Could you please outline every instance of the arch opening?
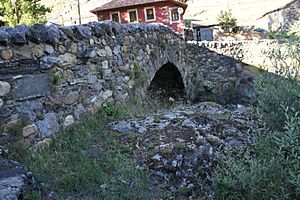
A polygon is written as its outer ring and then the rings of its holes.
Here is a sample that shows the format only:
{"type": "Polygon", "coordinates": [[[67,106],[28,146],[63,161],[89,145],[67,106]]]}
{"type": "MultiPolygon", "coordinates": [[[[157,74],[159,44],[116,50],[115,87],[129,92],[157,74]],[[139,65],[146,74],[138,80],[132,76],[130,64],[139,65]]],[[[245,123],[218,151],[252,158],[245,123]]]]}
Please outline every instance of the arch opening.
{"type": "Polygon", "coordinates": [[[148,88],[148,93],[149,91],[150,95],[155,95],[155,97],[162,98],[168,98],[172,97],[175,100],[180,100],[185,98],[185,88],[183,80],[180,72],[175,65],[169,62],[165,64],[157,71],[148,88]]]}

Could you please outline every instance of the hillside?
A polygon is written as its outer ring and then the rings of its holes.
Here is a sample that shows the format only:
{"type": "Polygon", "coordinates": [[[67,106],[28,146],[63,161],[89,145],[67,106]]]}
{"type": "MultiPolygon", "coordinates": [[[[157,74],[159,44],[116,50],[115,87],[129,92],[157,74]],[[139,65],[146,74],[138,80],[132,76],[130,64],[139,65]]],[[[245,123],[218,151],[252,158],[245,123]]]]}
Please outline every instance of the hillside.
{"type": "MultiPolygon", "coordinates": [[[[204,25],[216,24],[216,17],[221,10],[227,10],[228,8],[232,9],[234,16],[238,16],[238,24],[245,25],[251,25],[255,23],[257,18],[270,11],[278,8],[285,5],[292,1],[290,0],[222,0],[188,0],[188,8],[184,17],[186,19],[193,19],[200,23],[204,25]]],[[[52,1],[42,0],[42,3],[54,9],[48,16],[48,21],[60,24],[64,22],[65,25],[74,24],[78,24],[78,9],[76,0],[62,0],[64,1],[54,0],[52,1]]],[[[84,23],[97,20],[96,16],[89,12],[90,10],[103,4],[109,2],[109,0],[81,0],[80,2],[82,21],[84,23]]]]}
{"type": "Polygon", "coordinates": [[[264,14],[268,12],[276,9],[285,5],[292,1],[290,0],[232,0],[189,0],[188,2],[189,6],[184,17],[186,19],[193,19],[197,20],[199,24],[206,25],[216,24],[217,22],[216,18],[221,10],[227,10],[228,8],[232,10],[233,15],[237,17],[238,21],[238,24],[243,25],[251,25],[255,24],[256,20],[264,14]]]}
{"type": "MultiPolygon", "coordinates": [[[[78,1],[76,0],[54,0],[52,1],[42,0],[41,3],[47,6],[52,8],[52,12],[47,16],[48,21],[53,23],[62,24],[64,21],[64,25],[77,24],[79,24],[78,9],[78,1]]],[[[82,23],[86,23],[90,21],[95,21],[98,19],[97,18],[94,14],[90,13],[90,10],[105,3],[109,1],[110,0],[80,0],[80,7],[82,19],[82,23]]]]}

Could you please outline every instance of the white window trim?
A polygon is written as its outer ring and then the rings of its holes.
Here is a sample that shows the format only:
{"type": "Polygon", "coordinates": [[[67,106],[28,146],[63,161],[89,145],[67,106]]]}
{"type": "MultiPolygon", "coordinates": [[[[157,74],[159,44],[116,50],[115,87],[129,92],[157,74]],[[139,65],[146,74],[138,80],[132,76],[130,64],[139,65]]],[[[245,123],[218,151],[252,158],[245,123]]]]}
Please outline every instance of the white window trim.
{"type": "Polygon", "coordinates": [[[114,12],[110,12],[110,19],[112,22],[112,15],[114,14],[118,14],[119,22],[120,23],[121,23],[120,12],[118,11],[114,12]]]}
{"type": "Polygon", "coordinates": [[[179,19],[175,21],[172,20],[172,11],[171,13],[172,9],[177,9],[178,11],[178,7],[170,7],[169,9],[170,21],[171,25],[173,23],[179,23],[181,20],[181,16],[178,12],[179,18],[179,19]]]}
{"type": "Polygon", "coordinates": [[[151,22],[156,21],[156,12],[155,7],[145,7],[144,9],[145,21],[147,22],[151,22]],[[147,9],[153,9],[154,15],[154,19],[152,19],[148,20],[147,17],[147,9]]]}
{"type": "Polygon", "coordinates": [[[129,9],[128,11],[127,9],[128,19],[128,23],[139,23],[139,21],[138,10],[136,9],[129,9]],[[131,12],[134,11],[136,12],[137,20],[136,22],[130,22],[130,16],[129,12],[131,12]]]}

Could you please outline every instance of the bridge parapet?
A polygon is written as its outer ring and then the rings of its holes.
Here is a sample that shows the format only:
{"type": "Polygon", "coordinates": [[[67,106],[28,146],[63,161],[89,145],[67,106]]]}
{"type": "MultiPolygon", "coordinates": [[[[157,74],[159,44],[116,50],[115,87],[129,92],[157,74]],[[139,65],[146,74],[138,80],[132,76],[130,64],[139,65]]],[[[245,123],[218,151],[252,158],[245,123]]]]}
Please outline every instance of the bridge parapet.
{"type": "Polygon", "coordinates": [[[252,96],[251,77],[243,71],[243,64],[231,58],[215,53],[207,48],[188,44],[169,28],[158,25],[122,25],[111,22],[103,23],[91,23],[87,25],[67,27],[35,25],[31,27],[21,26],[14,28],[6,27],[0,29],[0,133],[6,137],[1,137],[1,145],[5,144],[10,140],[10,136],[17,131],[29,143],[33,143],[50,138],[56,133],[73,125],[75,121],[80,119],[90,113],[94,112],[108,102],[112,103],[125,101],[137,95],[144,96],[150,84],[158,70],[167,63],[172,63],[181,74],[187,98],[192,101],[216,101],[220,103],[239,103],[252,96]]]}

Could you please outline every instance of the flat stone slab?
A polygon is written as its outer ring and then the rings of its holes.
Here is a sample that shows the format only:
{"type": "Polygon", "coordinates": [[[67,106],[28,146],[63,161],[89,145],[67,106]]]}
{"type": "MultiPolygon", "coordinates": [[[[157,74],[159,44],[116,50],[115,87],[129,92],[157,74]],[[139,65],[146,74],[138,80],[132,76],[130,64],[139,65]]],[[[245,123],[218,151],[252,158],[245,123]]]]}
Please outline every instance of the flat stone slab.
{"type": "Polygon", "coordinates": [[[0,199],[3,200],[12,200],[23,199],[24,196],[29,193],[33,189],[35,182],[32,176],[32,173],[28,172],[22,165],[16,162],[10,160],[4,159],[4,158],[0,156],[0,199]]]}
{"type": "Polygon", "coordinates": [[[18,81],[14,87],[12,91],[12,93],[14,98],[21,98],[33,96],[37,96],[44,95],[49,91],[50,87],[50,81],[51,79],[49,75],[45,74],[41,74],[37,75],[29,75],[19,80],[18,81]]]}

